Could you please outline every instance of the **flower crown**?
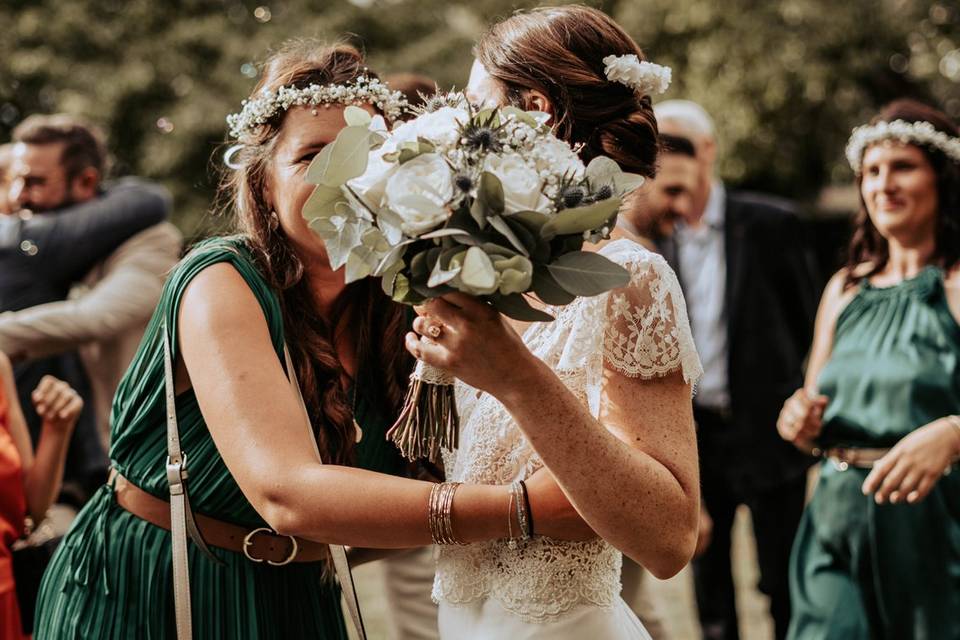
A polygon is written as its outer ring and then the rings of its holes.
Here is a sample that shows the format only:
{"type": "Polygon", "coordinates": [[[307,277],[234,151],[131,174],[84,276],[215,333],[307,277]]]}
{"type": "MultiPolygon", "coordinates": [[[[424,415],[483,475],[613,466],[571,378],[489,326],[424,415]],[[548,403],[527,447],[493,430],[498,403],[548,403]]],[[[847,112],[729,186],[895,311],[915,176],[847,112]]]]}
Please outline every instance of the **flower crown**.
{"type": "Polygon", "coordinates": [[[671,82],[672,74],[671,68],[645,61],[640,61],[637,55],[633,54],[619,56],[611,55],[605,57],[601,60],[605,65],[604,73],[608,80],[626,85],[641,95],[648,95],[653,93],[662,94],[667,90],[671,82]]]}
{"type": "Polygon", "coordinates": [[[375,104],[389,120],[397,119],[409,105],[400,92],[392,91],[378,79],[362,75],[352,81],[342,84],[311,84],[305,87],[283,86],[274,91],[265,89],[256,97],[242,101],[242,111],[227,116],[226,120],[232,137],[239,139],[245,133],[265,124],[279,112],[287,110],[293,106],[332,104],[357,105],[367,103],[375,104]]]}
{"type": "Polygon", "coordinates": [[[884,140],[894,139],[904,143],[911,143],[935,148],[943,153],[954,162],[960,163],[960,138],[954,137],[936,129],[931,123],[926,121],[910,122],[902,120],[896,120],[889,122],[879,122],[875,124],[861,126],[854,129],[846,147],[846,157],[852,169],[859,174],[863,153],[870,144],[884,140]]]}

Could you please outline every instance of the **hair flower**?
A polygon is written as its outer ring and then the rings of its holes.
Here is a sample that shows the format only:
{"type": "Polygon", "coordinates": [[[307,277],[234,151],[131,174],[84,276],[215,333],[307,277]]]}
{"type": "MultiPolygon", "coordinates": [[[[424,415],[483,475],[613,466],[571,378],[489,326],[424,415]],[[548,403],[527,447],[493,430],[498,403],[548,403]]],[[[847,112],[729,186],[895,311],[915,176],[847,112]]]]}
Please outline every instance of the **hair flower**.
{"type": "Polygon", "coordinates": [[[626,85],[641,95],[662,94],[667,90],[671,82],[672,74],[671,68],[653,63],[639,60],[638,56],[633,54],[619,56],[609,55],[601,59],[605,66],[604,73],[608,80],[626,85]]]}

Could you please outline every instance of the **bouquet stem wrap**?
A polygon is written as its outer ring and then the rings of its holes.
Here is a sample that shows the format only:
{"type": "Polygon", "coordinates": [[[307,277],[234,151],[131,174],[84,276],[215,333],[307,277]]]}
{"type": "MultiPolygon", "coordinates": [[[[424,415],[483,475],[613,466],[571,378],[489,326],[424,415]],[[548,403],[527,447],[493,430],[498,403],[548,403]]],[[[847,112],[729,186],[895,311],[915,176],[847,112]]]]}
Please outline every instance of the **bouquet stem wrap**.
{"type": "Polygon", "coordinates": [[[410,383],[402,412],[397,420],[386,434],[387,438],[393,441],[405,457],[411,460],[427,458],[433,461],[438,460],[441,448],[454,449],[458,446],[459,420],[455,399],[455,377],[444,370],[418,361],[410,379],[410,383]]]}

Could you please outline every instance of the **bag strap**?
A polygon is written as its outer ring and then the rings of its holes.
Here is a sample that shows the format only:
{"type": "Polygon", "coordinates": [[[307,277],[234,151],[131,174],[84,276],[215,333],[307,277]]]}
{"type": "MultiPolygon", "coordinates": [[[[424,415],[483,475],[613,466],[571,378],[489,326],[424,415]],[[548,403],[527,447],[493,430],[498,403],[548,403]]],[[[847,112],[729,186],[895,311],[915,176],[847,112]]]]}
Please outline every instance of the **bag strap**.
{"type": "MultiPolygon", "coordinates": [[[[366,634],[352,573],[347,556],[345,546],[330,543],[329,547],[338,581],[341,587],[354,628],[357,633],[359,640],[367,640],[366,634]]],[[[307,425],[310,425],[309,416],[289,350],[284,343],[285,365],[290,383],[297,397],[307,425]]],[[[313,445],[317,460],[321,459],[319,449],[312,432],[309,439],[313,445]]]]}
{"type": "MultiPolygon", "coordinates": [[[[187,478],[186,453],[182,451],[175,402],[175,390],[169,331],[165,320],[162,326],[163,339],[167,437],[168,456],[166,466],[167,478],[170,494],[172,559],[173,568],[176,633],[178,640],[192,640],[192,617],[187,540],[188,535],[202,551],[217,563],[222,563],[209,549],[197,528],[189,501],[186,482],[187,478]]],[[[336,574],[346,599],[349,612],[360,640],[367,640],[354,583],[344,546],[330,544],[330,549],[336,574]]],[[[285,362],[289,380],[299,401],[304,417],[308,415],[288,349],[284,344],[285,362]]],[[[320,455],[312,433],[310,438],[319,461],[320,455]]]]}

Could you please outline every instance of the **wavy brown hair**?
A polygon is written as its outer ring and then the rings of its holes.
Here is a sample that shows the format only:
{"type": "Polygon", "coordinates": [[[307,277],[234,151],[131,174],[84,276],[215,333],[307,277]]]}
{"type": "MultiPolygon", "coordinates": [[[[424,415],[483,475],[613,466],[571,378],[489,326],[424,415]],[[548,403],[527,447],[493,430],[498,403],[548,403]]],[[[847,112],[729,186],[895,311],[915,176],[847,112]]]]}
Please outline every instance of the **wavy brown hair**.
{"type": "Polygon", "coordinates": [[[537,90],[548,97],[554,109],[554,129],[558,137],[574,145],[583,144],[580,155],[586,163],[598,155],[605,155],[616,161],[624,170],[653,178],[656,168],[658,131],[650,97],[638,95],[632,88],[606,78],[602,59],[609,55],[637,55],[640,60],[646,59],[643,52],[628,34],[611,18],[599,10],[579,5],[547,7],[517,13],[493,26],[476,44],[474,54],[490,75],[505,85],[509,102],[518,106],[523,104],[526,91],[537,90]]]}
{"type": "MultiPolygon", "coordinates": [[[[287,112],[281,110],[271,121],[244,134],[230,159],[230,168],[221,181],[221,201],[232,210],[263,275],[278,294],[282,310],[285,335],[323,461],[342,465],[354,462],[353,400],[340,383],[345,374],[335,346],[341,332],[352,327],[357,346],[358,375],[353,384],[362,386],[366,397],[375,398],[386,415],[398,415],[412,361],[403,346],[406,323],[405,308],[389,299],[382,291],[379,282],[369,278],[348,285],[327,318],[320,313],[306,279],[304,266],[281,227],[271,221],[271,205],[265,198],[268,171],[287,112]]],[[[364,58],[358,50],[346,44],[327,46],[312,40],[295,40],[287,43],[266,60],[261,78],[251,95],[285,86],[323,85],[349,82],[361,75],[374,76],[364,65],[364,58]]]]}
{"type": "MultiPolygon", "coordinates": [[[[936,175],[938,208],[935,235],[935,249],[930,262],[948,271],[956,265],[960,259],[960,165],[935,147],[916,145],[924,154],[932,166],[936,175]]],[[[883,237],[870,218],[862,194],[862,175],[858,172],[856,183],[860,200],[860,209],[854,221],[854,230],[848,250],[845,287],[849,287],[880,272],[887,264],[889,257],[888,240],[883,237]],[[864,264],[869,265],[866,269],[861,268],[864,264]]],[[[954,137],[958,137],[958,128],[946,114],[930,106],[911,99],[900,99],[888,104],[871,120],[871,124],[901,120],[908,122],[929,122],[935,129],[954,137]]]]}

